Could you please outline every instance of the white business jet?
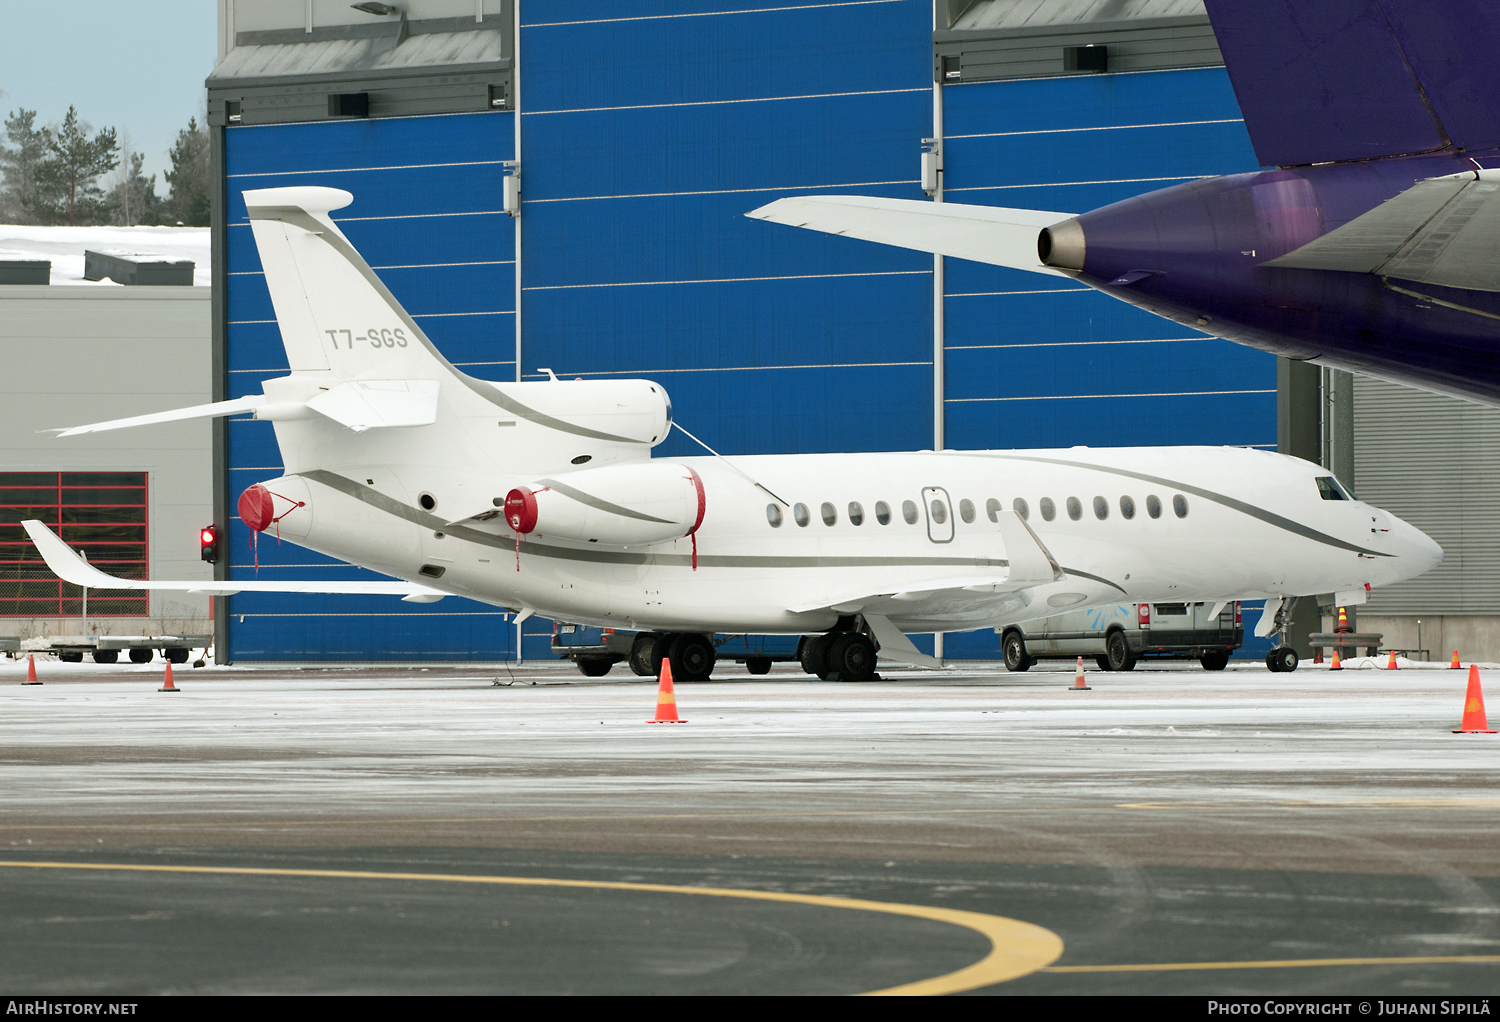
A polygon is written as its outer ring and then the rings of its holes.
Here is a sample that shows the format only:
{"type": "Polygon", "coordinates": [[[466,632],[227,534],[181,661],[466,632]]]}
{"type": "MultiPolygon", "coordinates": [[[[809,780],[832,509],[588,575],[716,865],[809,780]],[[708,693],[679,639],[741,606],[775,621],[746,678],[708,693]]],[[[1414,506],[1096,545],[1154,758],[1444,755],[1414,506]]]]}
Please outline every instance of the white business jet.
{"type": "Polygon", "coordinates": [[[63,436],[197,417],[247,413],[273,423],[285,474],[252,486],[238,500],[241,520],[258,532],[275,522],[281,538],[400,580],[391,582],[138,581],[115,578],[92,568],[38,521],[25,526],[52,570],[69,582],[97,589],[151,589],[223,594],[242,592],[382,593],[421,603],[459,595],[517,612],[640,632],[629,664],[639,673],[654,673],[667,656],[678,679],[706,679],[713,668],[715,632],[804,634],[804,667],[845,681],[872,677],[877,655],[933,667],[905,633],[966,630],[1120,602],[1269,599],[1268,629],[1291,597],[1336,590],[1342,603],[1360,603],[1369,588],[1415,576],[1441,560],[1441,549],[1417,529],[1348,495],[1314,464],[1258,450],[1207,447],[651,458],[673,425],[668,395],[647,380],[499,383],[470,378],[447,362],[328,216],[354,198],[330,187],[292,187],[245,192],[249,215],[288,357],[290,374],[263,382],[263,395],[68,429],[63,436]]]}

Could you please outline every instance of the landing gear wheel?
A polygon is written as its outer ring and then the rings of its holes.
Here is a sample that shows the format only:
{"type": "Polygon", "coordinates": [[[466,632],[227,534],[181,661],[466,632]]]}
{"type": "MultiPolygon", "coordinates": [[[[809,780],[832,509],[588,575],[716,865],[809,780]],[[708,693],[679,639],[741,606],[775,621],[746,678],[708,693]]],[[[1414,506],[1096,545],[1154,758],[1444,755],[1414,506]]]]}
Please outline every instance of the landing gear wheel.
{"type": "Polygon", "coordinates": [[[132,663],[142,664],[151,662],[155,654],[154,650],[147,648],[133,648],[129,650],[129,658],[132,663]]]}
{"type": "Polygon", "coordinates": [[[711,639],[699,634],[684,634],[678,636],[672,646],[670,656],[674,681],[692,682],[709,680],[716,660],[716,651],[711,639]]]}
{"type": "Polygon", "coordinates": [[[601,677],[609,673],[613,666],[614,662],[610,660],[601,658],[580,658],[574,662],[582,674],[588,677],[601,677]]]}
{"type": "Polygon", "coordinates": [[[1011,672],[1025,672],[1036,662],[1027,655],[1023,639],[1019,632],[1012,631],[1005,635],[1002,642],[1003,655],[1006,669],[1011,672]]]}
{"type": "Polygon", "coordinates": [[[827,650],[826,659],[829,675],[837,675],[841,681],[864,681],[873,679],[876,672],[876,653],[874,645],[868,637],[859,632],[843,632],[834,637],[827,650]]]}
{"type": "Polygon", "coordinates": [[[638,633],[626,662],[634,675],[642,677],[656,676],[659,660],[652,662],[653,648],[660,637],[655,633],[638,633]]]}
{"type": "Polygon", "coordinates": [[[1267,669],[1278,673],[1291,672],[1297,670],[1299,659],[1295,648],[1288,646],[1282,646],[1274,649],[1266,656],[1267,669]]]}
{"type": "Polygon", "coordinates": [[[1114,631],[1109,634],[1106,643],[1106,669],[1112,671],[1130,671],[1135,667],[1136,660],[1130,649],[1123,631],[1114,631]]]}
{"type": "Polygon", "coordinates": [[[104,650],[95,650],[92,654],[92,658],[95,663],[102,664],[110,664],[117,663],[119,658],[119,650],[104,650]]]}
{"type": "Polygon", "coordinates": [[[772,661],[768,658],[757,657],[746,660],[745,665],[748,672],[753,675],[766,675],[771,671],[772,661]]]}
{"type": "Polygon", "coordinates": [[[187,662],[190,655],[190,650],[183,648],[169,648],[164,651],[165,658],[170,662],[179,664],[187,662]]]}
{"type": "MultiPolygon", "coordinates": [[[[660,677],[663,660],[667,658],[673,644],[678,636],[673,633],[664,633],[656,636],[654,642],[648,647],[648,651],[644,656],[648,661],[650,669],[649,676],[660,677]]],[[[676,669],[674,665],[674,678],[676,669]]]]}
{"type": "Polygon", "coordinates": [[[824,679],[829,674],[828,661],[829,645],[835,636],[831,633],[812,636],[804,636],[799,652],[799,661],[805,673],[824,679]]]}
{"type": "Polygon", "coordinates": [[[1229,653],[1225,651],[1212,651],[1203,653],[1200,659],[1201,666],[1208,671],[1221,671],[1225,669],[1229,660],[1229,653]]]}

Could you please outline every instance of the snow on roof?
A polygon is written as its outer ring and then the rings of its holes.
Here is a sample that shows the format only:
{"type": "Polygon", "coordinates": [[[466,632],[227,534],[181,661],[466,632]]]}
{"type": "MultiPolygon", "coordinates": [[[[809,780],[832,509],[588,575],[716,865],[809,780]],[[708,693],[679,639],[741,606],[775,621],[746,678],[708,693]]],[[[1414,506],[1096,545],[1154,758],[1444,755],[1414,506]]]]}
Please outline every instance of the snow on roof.
{"type": "Polygon", "coordinates": [[[83,279],[85,249],[101,252],[150,253],[153,257],[170,261],[189,260],[194,262],[194,285],[207,287],[211,284],[210,228],[204,227],[119,227],[97,226],[82,227],[0,225],[0,260],[51,260],[50,283],[56,285],[120,286],[111,280],[91,281],[83,279]]]}

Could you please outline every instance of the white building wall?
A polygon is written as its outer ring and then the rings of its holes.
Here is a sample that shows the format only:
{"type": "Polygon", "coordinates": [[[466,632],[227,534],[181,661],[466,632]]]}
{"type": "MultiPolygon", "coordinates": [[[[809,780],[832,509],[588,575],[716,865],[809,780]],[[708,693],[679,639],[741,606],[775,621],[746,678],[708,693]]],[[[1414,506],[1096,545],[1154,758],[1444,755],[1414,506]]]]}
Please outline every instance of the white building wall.
{"type": "MultiPolygon", "coordinates": [[[[212,579],[212,567],[199,559],[199,529],[213,521],[210,420],[165,424],[64,439],[39,431],[211,402],[211,334],[209,287],[115,287],[81,288],[0,286],[0,347],[5,372],[0,373],[0,471],[147,471],[149,514],[149,573],[152,578],[212,579]]],[[[147,618],[36,619],[0,617],[0,634],[26,638],[47,634],[175,634],[212,632],[207,597],[152,593],[147,618]]]]}

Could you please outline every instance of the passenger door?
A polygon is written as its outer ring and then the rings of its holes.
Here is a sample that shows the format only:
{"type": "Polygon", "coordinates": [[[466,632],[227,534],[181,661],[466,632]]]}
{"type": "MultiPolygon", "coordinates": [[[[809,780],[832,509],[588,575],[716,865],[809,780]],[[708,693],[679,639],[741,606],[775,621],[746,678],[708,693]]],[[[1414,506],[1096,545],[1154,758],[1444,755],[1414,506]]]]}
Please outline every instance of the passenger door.
{"type": "Polygon", "coordinates": [[[953,509],[946,489],[938,487],[927,487],[922,490],[922,503],[927,525],[927,533],[930,541],[939,544],[952,542],[954,535],[953,509]]]}

